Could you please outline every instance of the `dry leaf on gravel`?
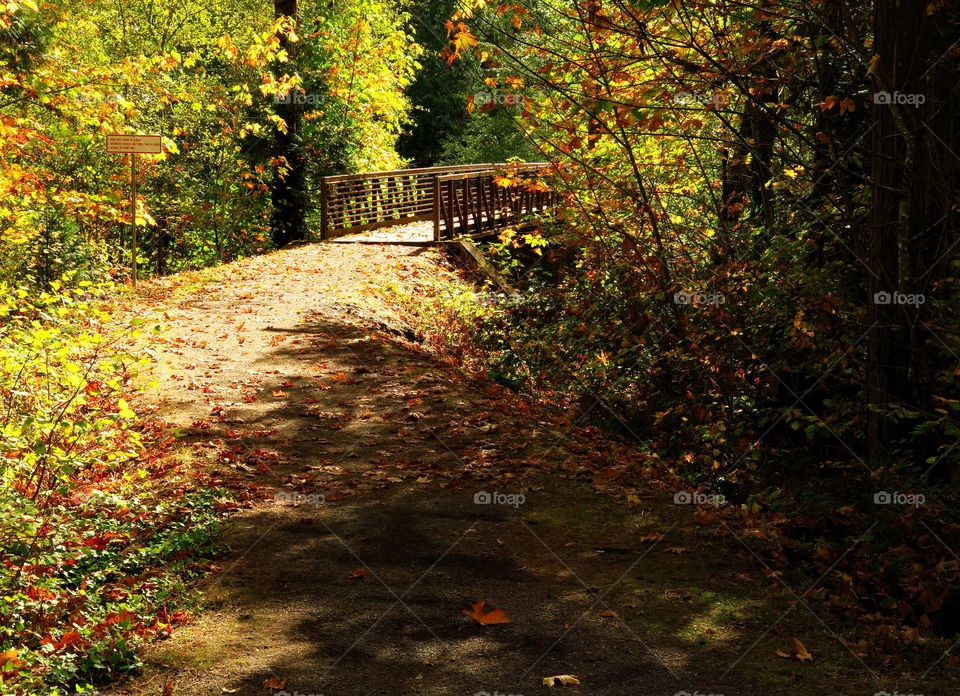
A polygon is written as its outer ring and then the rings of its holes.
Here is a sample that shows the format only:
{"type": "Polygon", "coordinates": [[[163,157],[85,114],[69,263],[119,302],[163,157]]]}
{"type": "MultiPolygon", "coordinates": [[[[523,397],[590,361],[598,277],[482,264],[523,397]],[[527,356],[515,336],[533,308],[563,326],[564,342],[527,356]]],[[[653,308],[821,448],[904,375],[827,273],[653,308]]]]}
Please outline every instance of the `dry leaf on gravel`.
{"type": "Polygon", "coordinates": [[[542,683],[548,687],[552,687],[558,684],[563,685],[577,685],[582,684],[575,675],[556,675],[558,676],[547,677],[543,678],[542,683]]]}
{"type": "Polygon", "coordinates": [[[472,610],[463,610],[462,613],[473,619],[482,625],[487,625],[505,623],[510,623],[509,619],[501,609],[495,609],[487,613],[482,612],[485,605],[485,601],[482,600],[472,604],[472,610]]]}
{"type": "Polygon", "coordinates": [[[266,679],[263,683],[263,687],[267,689],[272,689],[283,690],[286,686],[287,682],[287,678],[285,677],[282,678],[273,676],[266,679]]]}

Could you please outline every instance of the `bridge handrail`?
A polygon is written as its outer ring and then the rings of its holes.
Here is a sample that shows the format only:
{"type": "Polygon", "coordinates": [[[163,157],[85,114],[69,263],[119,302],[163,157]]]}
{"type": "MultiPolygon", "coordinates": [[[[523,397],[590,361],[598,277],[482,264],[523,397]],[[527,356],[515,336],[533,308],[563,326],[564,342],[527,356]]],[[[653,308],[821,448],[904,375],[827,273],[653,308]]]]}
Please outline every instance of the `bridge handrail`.
{"type": "Polygon", "coordinates": [[[396,224],[436,219],[435,182],[438,177],[449,176],[490,175],[506,169],[522,171],[539,170],[550,165],[543,162],[529,163],[491,163],[405,169],[321,177],[321,237],[325,239],[396,224]]]}

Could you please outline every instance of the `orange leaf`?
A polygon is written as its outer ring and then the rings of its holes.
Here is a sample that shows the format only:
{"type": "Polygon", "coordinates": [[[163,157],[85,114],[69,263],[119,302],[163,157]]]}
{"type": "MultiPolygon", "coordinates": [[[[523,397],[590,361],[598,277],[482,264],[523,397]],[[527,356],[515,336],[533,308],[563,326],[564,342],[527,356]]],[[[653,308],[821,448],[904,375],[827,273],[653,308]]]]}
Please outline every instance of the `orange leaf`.
{"type": "Polygon", "coordinates": [[[826,97],[822,103],[818,104],[822,111],[828,110],[840,103],[840,98],[834,95],[831,95],[826,97]]]}
{"type": "Polygon", "coordinates": [[[361,567],[353,571],[350,575],[350,579],[361,579],[365,576],[366,572],[365,568],[361,567]]]}
{"type": "Polygon", "coordinates": [[[698,506],[693,515],[694,519],[701,525],[708,525],[715,521],[718,515],[716,511],[711,511],[705,508],[699,508],[698,506]]]}
{"type": "Polygon", "coordinates": [[[263,687],[267,689],[272,689],[283,690],[288,682],[286,677],[281,678],[279,677],[271,677],[263,681],[263,687]]]}
{"type": "Polygon", "coordinates": [[[658,532],[650,532],[640,538],[640,541],[658,541],[663,538],[663,534],[658,532]]]}
{"type": "Polygon", "coordinates": [[[793,653],[788,653],[782,650],[778,649],[775,651],[778,656],[789,659],[796,659],[801,662],[808,661],[813,661],[813,657],[811,653],[810,654],[800,640],[795,637],[792,639],[794,648],[793,653]]]}
{"type": "Polygon", "coordinates": [[[482,625],[486,625],[504,623],[510,623],[509,619],[501,609],[496,609],[487,613],[482,612],[485,605],[485,601],[482,600],[472,604],[472,610],[463,610],[462,613],[472,618],[482,625]]]}
{"type": "Polygon", "coordinates": [[[803,644],[794,636],[793,641],[797,659],[802,662],[805,661],[813,661],[813,656],[807,650],[803,644]]]}
{"type": "Polygon", "coordinates": [[[276,390],[278,391],[273,391],[272,394],[275,397],[284,397],[288,396],[288,393],[280,390],[276,390]]]}

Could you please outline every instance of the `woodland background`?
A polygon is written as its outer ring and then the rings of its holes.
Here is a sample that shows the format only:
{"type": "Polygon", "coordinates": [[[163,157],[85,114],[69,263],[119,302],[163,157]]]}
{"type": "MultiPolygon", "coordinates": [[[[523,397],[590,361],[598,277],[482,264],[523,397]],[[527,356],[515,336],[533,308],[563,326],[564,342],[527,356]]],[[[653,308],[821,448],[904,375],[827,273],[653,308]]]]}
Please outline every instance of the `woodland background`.
{"type": "Polygon", "coordinates": [[[957,3],[829,0],[580,0],[566,4],[359,0],[320,1],[9,2],[0,8],[0,573],[5,599],[0,615],[5,678],[45,669],[45,689],[134,665],[137,642],[169,628],[168,599],[201,568],[185,565],[160,583],[140,577],[151,565],[212,543],[216,492],[199,486],[144,494],[132,481],[161,475],[143,462],[161,451],[167,438],[136,418],[128,403],[141,357],[121,350],[110,308],[126,280],[130,219],[127,160],[103,151],[107,133],[162,133],[166,154],[141,158],[136,223],[141,231],[140,266],[149,275],[170,275],[314,239],[318,177],[332,174],[475,162],[552,161],[565,204],[524,233],[507,231],[487,249],[523,292],[523,301],[495,307],[464,298],[408,297],[411,315],[447,317],[435,345],[512,388],[579,399],[587,419],[635,438],[649,462],[769,520],[766,554],[816,577],[829,569],[820,598],[836,613],[870,628],[871,642],[887,650],[960,635],[960,560],[938,539],[957,539],[960,422],[957,222],[960,215],[960,95],[957,3]],[[89,491],[121,470],[127,474],[91,517],[89,491]],[[110,536],[135,534],[151,540],[123,559],[111,551],[110,536]],[[923,494],[922,506],[885,504],[879,494],[923,494]],[[136,577],[116,601],[91,590],[136,577]]]}

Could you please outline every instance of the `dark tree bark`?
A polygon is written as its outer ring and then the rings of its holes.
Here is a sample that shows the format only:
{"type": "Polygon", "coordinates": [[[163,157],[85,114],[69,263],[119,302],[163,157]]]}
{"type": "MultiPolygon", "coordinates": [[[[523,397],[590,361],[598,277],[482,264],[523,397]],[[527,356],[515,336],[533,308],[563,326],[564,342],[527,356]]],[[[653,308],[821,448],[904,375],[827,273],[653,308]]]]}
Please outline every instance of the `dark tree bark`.
{"type": "MultiPolygon", "coordinates": [[[[774,145],[777,133],[776,108],[780,86],[777,63],[785,49],[779,48],[771,51],[760,60],[743,86],[746,97],[731,157],[728,151],[723,151],[722,170],[720,224],[728,238],[732,239],[746,208],[750,207],[752,215],[763,220],[763,236],[755,243],[758,249],[766,246],[775,226],[775,220],[772,196],[767,184],[772,176],[771,167],[774,145]]],[[[761,35],[772,40],[777,38],[768,19],[758,24],[761,35]]],[[[772,5],[769,1],[761,3],[764,9],[769,9],[772,5]]]]}
{"type": "Polygon", "coordinates": [[[930,355],[938,339],[929,333],[930,307],[951,258],[956,258],[957,215],[955,198],[960,187],[958,116],[957,52],[951,51],[957,16],[956,2],[930,4],[908,0],[876,0],[874,9],[876,66],[873,75],[875,94],[871,176],[873,185],[867,251],[868,352],[866,387],[868,407],[868,447],[870,466],[875,469],[893,463],[895,441],[905,434],[902,422],[891,413],[898,407],[922,411],[930,408],[930,355]],[[924,304],[898,303],[895,292],[903,296],[925,296],[924,304]]]}
{"type": "MultiPolygon", "coordinates": [[[[276,114],[286,122],[286,132],[276,131],[274,145],[274,157],[281,163],[272,183],[271,192],[273,206],[272,221],[272,232],[275,245],[279,248],[296,241],[305,240],[306,195],[305,158],[299,138],[302,120],[302,107],[292,95],[276,105],[276,114]]],[[[287,63],[277,64],[278,76],[296,69],[297,45],[283,36],[280,45],[287,53],[290,59],[287,63]]],[[[297,0],[274,0],[276,19],[287,17],[296,20],[298,11],[297,0]]]]}

